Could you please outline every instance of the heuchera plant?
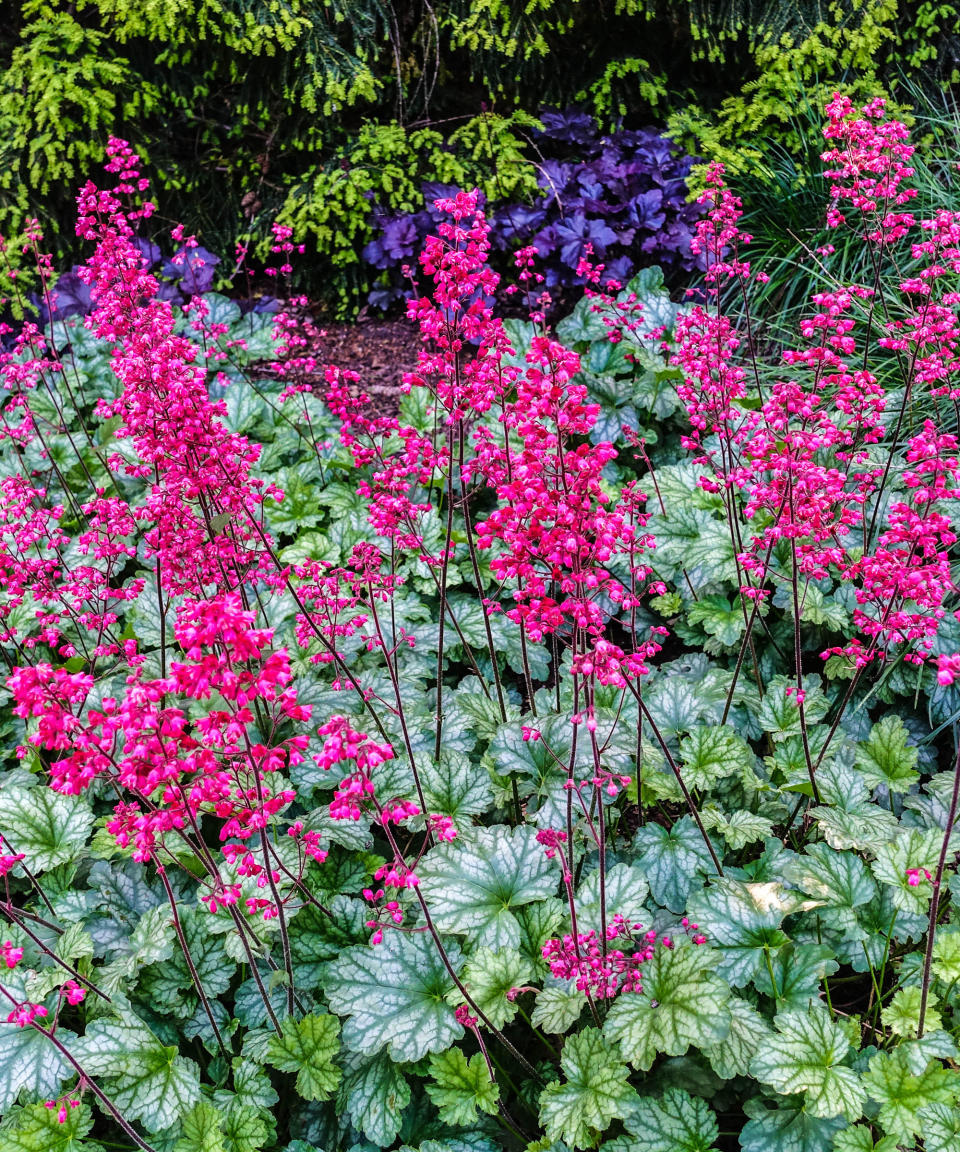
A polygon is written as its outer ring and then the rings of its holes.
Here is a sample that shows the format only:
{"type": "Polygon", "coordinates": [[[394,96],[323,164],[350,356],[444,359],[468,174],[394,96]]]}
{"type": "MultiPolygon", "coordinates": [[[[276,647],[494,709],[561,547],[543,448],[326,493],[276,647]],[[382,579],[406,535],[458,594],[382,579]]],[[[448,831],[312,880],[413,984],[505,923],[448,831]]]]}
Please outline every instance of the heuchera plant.
{"type": "MultiPolygon", "coordinates": [[[[442,196],[419,262],[430,287],[407,306],[424,348],[395,411],[373,409],[354,374],[317,363],[295,308],[271,319],[208,292],[178,306],[163,297],[137,232],[153,212],[134,152],[112,141],[109,189],[83,188],[78,229],[94,250],[77,275],[90,291],[91,313],[23,327],[4,356],[0,542],[6,734],[15,756],[0,778],[0,998],[0,1149],[185,1152],[557,1149],[819,1152],[948,1152],[960,1138],[955,891],[960,643],[952,560],[958,479],[956,355],[960,223],[948,212],[914,215],[908,134],[876,101],[859,110],[839,96],[827,107],[829,218],[900,270],[894,282],[832,283],[828,250],[795,346],[761,363],[748,306],[756,279],[739,226],[740,204],[713,168],[690,252],[706,269],[698,304],[674,305],[649,271],[622,287],[585,247],[576,265],[586,295],[554,335],[543,322],[552,298],[534,246],[518,251],[515,289],[531,320],[498,320],[489,226],[475,193],[442,196]],[[733,284],[747,305],[738,316],[719,309],[733,284]]],[[[290,269],[294,239],[277,229],[278,275],[290,269]]]]}
{"type": "MultiPolygon", "coordinates": [[[[532,203],[491,203],[490,237],[493,253],[509,254],[526,245],[534,246],[547,287],[553,292],[584,285],[580,264],[587,251],[603,259],[602,279],[626,281],[638,266],[658,265],[674,273],[695,269],[697,261],[690,247],[701,206],[687,202],[686,180],[694,161],[654,129],[618,130],[602,136],[592,115],[572,106],[564,111],[546,110],[539,115],[543,130],[534,133],[540,194],[532,203]]],[[[435,201],[457,194],[457,188],[429,183],[423,184],[424,208],[414,213],[375,214],[376,236],[363,250],[363,260],[383,274],[369,296],[370,305],[385,309],[414,293],[403,269],[414,266],[428,236],[435,233],[443,216],[435,201]]]]}

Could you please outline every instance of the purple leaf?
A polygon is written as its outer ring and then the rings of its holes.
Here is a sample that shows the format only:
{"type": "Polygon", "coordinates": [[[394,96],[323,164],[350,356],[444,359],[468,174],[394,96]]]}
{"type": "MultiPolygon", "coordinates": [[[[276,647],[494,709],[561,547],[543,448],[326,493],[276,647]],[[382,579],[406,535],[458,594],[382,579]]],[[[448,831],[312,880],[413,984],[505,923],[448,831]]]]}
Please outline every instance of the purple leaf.
{"type": "Polygon", "coordinates": [[[203,247],[199,246],[193,248],[181,247],[171,259],[164,262],[163,273],[172,280],[179,281],[183,291],[191,296],[205,293],[211,289],[215,273],[214,268],[221,262],[220,258],[203,247]]]}
{"type": "Polygon", "coordinates": [[[78,266],[74,266],[69,272],[62,274],[53,286],[52,316],[58,319],[66,319],[72,316],[87,314],[93,309],[90,286],[83,282],[78,274],[78,266]]]}
{"type": "Polygon", "coordinates": [[[548,109],[541,112],[539,118],[543,126],[543,131],[539,135],[562,143],[582,145],[592,142],[597,134],[597,126],[593,117],[583,110],[569,106],[566,110],[548,109]]]}

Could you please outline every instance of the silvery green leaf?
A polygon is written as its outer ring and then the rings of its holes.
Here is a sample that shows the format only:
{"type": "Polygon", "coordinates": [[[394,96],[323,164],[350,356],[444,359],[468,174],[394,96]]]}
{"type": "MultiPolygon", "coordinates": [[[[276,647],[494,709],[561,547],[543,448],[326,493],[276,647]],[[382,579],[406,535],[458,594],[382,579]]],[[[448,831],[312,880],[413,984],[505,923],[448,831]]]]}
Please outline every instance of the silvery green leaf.
{"type": "MultiPolygon", "coordinates": [[[[263,996],[255,979],[252,976],[240,984],[234,995],[234,1015],[243,1027],[254,1027],[264,1022],[266,1014],[263,996]]],[[[286,1011],[286,989],[279,983],[271,984],[267,978],[265,966],[261,966],[261,976],[264,990],[274,1012],[279,1017],[286,1011]]]]}
{"type": "Polygon", "coordinates": [[[680,676],[661,676],[654,679],[644,695],[644,700],[651,717],[665,739],[673,738],[697,724],[703,713],[704,704],[702,698],[698,698],[695,686],[680,676]]]}
{"type": "Polygon", "coordinates": [[[624,1118],[635,1104],[636,1091],[628,1082],[628,1072],[609,1040],[596,1028],[586,1028],[566,1040],[561,1057],[564,1080],[549,1083],[540,1095],[540,1119],[549,1140],[561,1139],[574,1147],[589,1147],[595,1142],[596,1134],[604,1131],[615,1118],[624,1118]]]}
{"type": "Polygon", "coordinates": [[[717,1075],[726,1080],[747,1075],[750,1061],[755,1053],[757,1043],[771,1031],[766,1021],[755,1008],[739,997],[731,995],[728,1002],[730,1014],[730,1027],[726,1035],[716,1043],[702,1046],[703,1051],[717,1075]]]}
{"type": "Polygon", "coordinates": [[[765,966],[759,968],[753,979],[754,986],[763,994],[776,1000],[779,1007],[805,1008],[821,999],[821,981],[837,972],[839,966],[834,956],[834,950],[826,945],[811,943],[797,943],[791,940],[770,957],[769,969],[765,966]],[[774,985],[771,985],[770,969],[772,969],[774,985]]]}
{"type": "Polygon", "coordinates": [[[671,949],[658,946],[652,958],[643,965],[643,991],[620,996],[614,1001],[604,1024],[604,1035],[619,1045],[623,1058],[643,1071],[648,1070],[658,1054],[681,1056],[692,1046],[711,1047],[723,1040],[730,1027],[729,988],[713,974],[717,955],[712,949],[679,943],[671,949]]]}
{"type": "Polygon", "coordinates": [[[534,1026],[542,1028],[546,1033],[557,1034],[566,1033],[579,1018],[586,1004],[586,998],[583,992],[568,984],[545,987],[537,996],[531,1019],[534,1026]]]}
{"type": "Polygon", "coordinates": [[[804,853],[793,857],[786,867],[785,877],[821,905],[817,913],[823,923],[843,933],[851,933],[857,926],[856,908],[871,901],[877,893],[877,887],[864,861],[852,852],[838,851],[823,843],[808,844],[804,853]]]}
{"type": "MultiPolygon", "coordinates": [[[[629,923],[641,922],[645,914],[644,903],[649,891],[647,879],[641,866],[618,863],[607,869],[604,887],[608,920],[613,913],[620,913],[629,923]]],[[[593,929],[599,933],[601,923],[600,874],[598,869],[589,874],[582,882],[576,894],[576,907],[579,932],[584,932],[593,929]]]]}
{"type": "MultiPolygon", "coordinates": [[[[488,696],[478,688],[476,677],[470,677],[463,681],[453,694],[451,706],[468,716],[473,730],[479,739],[487,741],[493,738],[503,721],[495,696],[488,696]]],[[[506,703],[507,720],[513,723],[514,728],[519,722],[519,711],[516,706],[506,703]]]]}
{"type": "Polygon", "coordinates": [[[128,1011],[121,1016],[99,1019],[89,1023],[84,1036],[70,1046],[73,1054],[92,1078],[103,1078],[103,1086],[122,1113],[130,1120],[141,1121],[150,1132],[159,1132],[170,1127],[185,1115],[200,1097],[199,1072],[193,1061],[179,1056],[176,1048],[164,1046],[143,1023],[128,1011]]]}
{"type": "Polygon", "coordinates": [[[516,948],[520,942],[520,927],[510,909],[554,895],[557,887],[557,871],[553,861],[547,860],[532,828],[496,826],[471,829],[469,835],[431,849],[424,857],[418,871],[422,892],[440,931],[466,934],[469,939],[495,949],[516,948]]]}
{"type": "Polygon", "coordinates": [[[627,1133],[602,1145],[601,1152],[711,1152],[719,1132],[715,1116],[706,1101],[678,1088],[668,1088],[661,1097],[641,1096],[624,1120],[627,1133]]]}
{"type": "Polygon", "coordinates": [[[785,916],[799,907],[803,898],[787,892],[780,883],[749,883],[725,877],[713,879],[708,887],[694,894],[689,903],[688,912],[690,919],[696,921],[712,946],[719,950],[718,972],[735,987],[742,987],[755,977],[765,965],[768,953],[775,955],[788,939],[779,927],[785,916]]]}
{"type": "Polygon", "coordinates": [[[430,812],[450,816],[457,823],[484,812],[493,803],[493,791],[490,779],[484,768],[464,753],[444,750],[439,763],[432,759],[424,760],[420,767],[420,777],[430,812]]]}
{"type": "Polygon", "coordinates": [[[960,1144],[960,1108],[943,1103],[933,1103],[922,1108],[918,1115],[923,1124],[921,1129],[924,1139],[925,1152],[953,1152],[960,1144]]]}
{"type": "MultiPolygon", "coordinates": [[[[0,1114],[5,1113],[23,1093],[23,1099],[29,1102],[54,1098],[58,1095],[62,1083],[74,1075],[72,1067],[57,1051],[48,1038],[31,1027],[20,1028],[17,1024],[2,1022],[0,1026],[0,1114]]],[[[74,1035],[69,1032],[58,1028],[58,1035],[69,1047],[74,1035]]]]}
{"type": "Polygon", "coordinates": [[[777,1032],[763,1038],[749,1067],[752,1075],[784,1096],[804,1094],[804,1110],[811,1116],[828,1119],[841,1116],[852,1122],[860,1117],[867,1096],[862,1079],[843,1063],[850,1049],[849,1031],[841,1024],[835,1023],[825,1009],[818,1007],[805,1011],[787,1011],[777,1016],[774,1022],[777,1032]]]}
{"type": "Polygon", "coordinates": [[[782,1103],[778,1105],[762,1097],[756,1097],[744,1104],[744,1112],[751,1118],[744,1127],[740,1139],[742,1152],[832,1152],[833,1136],[849,1124],[843,1117],[820,1119],[811,1115],[797,1103],[782,1103]]]}
{"type": "MultiPolygon", "coordinates": [[[[430,936],[387,932],[381,945],[349,948],[327,965],[323,985],[331,1010],[347,1018],[341,1035],[345,1046],[361,1054],[373,1054],[386,1048],[391,1058],[399,1062],[417,1061],[429,1052],[442,1051],[464,1034],[446,1000],[454,984],[430,936]]],[[[447,958],[457,973],[463,965],[459,951],[454,945],[446,944],[447,958]]]]}
{"type": "Polygon", "coordinates": [[[337,1105],[349,1118],[354,1126],[379,1147],[386,1147],[393,1143],[401,1127],[403,1111],[410,1102],[411,1094],[409,1085],[400,1068],[385,1054],[381,1053],[369,1059],[346,1052],[344,1076],[337,1098],[337,1105]]]}
{"type": "Polygon", "coordinates": [[[45,786],[0,785],[0,834],[4,839],[6,852],[23,853],[27,867],[34,872],[43,872],[73,860],[81,851],[88,837],[95,818],[85,797],[60,794],[45,786]]]}
{"type": "Polygon", "coordinates": [[[684,912],[691,889],[703,883],[701,877],[713,872],[713,865],[702,835],[690,816],[686,815],[677,820],[669,830],[658,824],[649,823],[639,827],[634,840],[637,867],[646,875],[654,899],[675,913],[684,912]]]}

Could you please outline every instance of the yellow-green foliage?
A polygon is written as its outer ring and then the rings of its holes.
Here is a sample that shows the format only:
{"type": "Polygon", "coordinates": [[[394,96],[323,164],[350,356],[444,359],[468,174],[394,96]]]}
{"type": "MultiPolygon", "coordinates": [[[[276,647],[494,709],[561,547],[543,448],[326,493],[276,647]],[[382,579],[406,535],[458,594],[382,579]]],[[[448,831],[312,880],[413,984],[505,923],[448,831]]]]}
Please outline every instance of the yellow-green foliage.
{"type": "Polygon", "coordinates": [[[480,51],[493,52],[510,59],[517,57],[526,60],[535,55],[546,56],[550,51],[548,36],[551,32],[565,32],[572,24],[571,18],[557,11],[570,6],[560,4],[555,0],[523,0],[522,4],[507,0],[472,0],[466,8],[452,8],[445,15],[443,23],[450,33],[452,43],[473,53],[480,51]]]}
{"type": "Polygon", "coordinates": [[[757,75],[743,85],[740,91],[723,99],[716,111],[708,112],[694,102],[672,114],[668,122],[671,133],[708,160],[720,160],[733,172],[749,167],[761,153],[751,142],[776,139],[794,151],[808,145],[816,134],[822,106],[834,91],[841,91],[859,101],[887,92],[878,68],[885,48],[896,40],[894,25],[898,12],[897,0],[834,0],[816,23],[803,30],[768,35],[753,42],[753,57],[757,75]]]}
{"type": "Polygon", "coordinates": [[[655,72],[647,60],[637,57],[627,57],[611,61],[607,64],[601,77],[576,96],[577,101],[591,105],[601,120],[610,121],[628,116],[638,99],[651,109],[659,111],[668,99],[666,73],[655,72]]]}
{"type": "Polygon", "coordinates": [[[104,133],[114,122],[141,114],[154,106],[158,95],[151,87],[142,88],[132,80],[128,59],[111,53],[104,33],[85,28],[66,12],[44,12],[45,4],[34,0],[22,9],[28,20],[19,44],[13,51],[9,65],[0,78],[0,185],[5,191],[24,185],[43,194],[56,182],[73,173],[101,151],[104,133]]]}

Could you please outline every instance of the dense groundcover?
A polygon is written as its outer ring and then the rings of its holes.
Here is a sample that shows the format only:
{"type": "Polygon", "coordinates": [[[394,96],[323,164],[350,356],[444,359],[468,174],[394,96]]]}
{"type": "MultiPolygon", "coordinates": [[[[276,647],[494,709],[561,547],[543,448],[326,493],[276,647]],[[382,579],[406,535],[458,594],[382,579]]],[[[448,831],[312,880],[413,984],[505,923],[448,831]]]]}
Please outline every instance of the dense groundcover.
{"type": "MultiPolygon", "coordinates": [[[[734,182],[713,164],[698,209],[686,215],[694,288],[672,300],[656,266],[618,280],[581,235],[572,272],[585,292],[555,324],[557,273],[531,244],[493,271],[490,226],[477,191],[436,195],[407,312],[423,347],[395,405],[371,406],[356,375],[318,362],[307,302],[283,290],[284,307],[242,305],[210,289],[205,249],[174,227],[166,282],[154,276],[157,211],[138,155],[112,138],[106,175],[80,191],[76,232],[87,256],[70,281],[75,308],[50,295],[58,276],[35,229],[24,246],[40,268],[42,319],[7,331],[0,366],[0,600],[5,764],[0,779],[0,1152],[372,1152],[376,1149],[649,1152],[950,1152],[960,1146],[958,853],[960,624],[955,586],[960,218],[883,99],[858,106],[838,94],[821,110],[824,204],[806,245],[803,296],[786,307],[795,267],[752,258],[734,182]]],[[[279,286],[302,257],[289,227],[275,226],[271,257],[279,286]]]]}

